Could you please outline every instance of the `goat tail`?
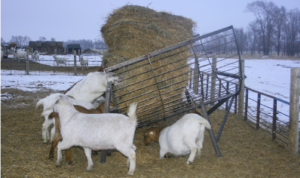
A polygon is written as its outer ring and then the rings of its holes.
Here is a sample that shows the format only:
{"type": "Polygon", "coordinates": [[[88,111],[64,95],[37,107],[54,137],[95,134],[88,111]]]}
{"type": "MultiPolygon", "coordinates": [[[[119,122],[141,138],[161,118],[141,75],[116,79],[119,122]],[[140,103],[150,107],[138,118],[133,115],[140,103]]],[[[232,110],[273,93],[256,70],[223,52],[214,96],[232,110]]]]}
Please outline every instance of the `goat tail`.
{"type": "Polygon", "coordinates": [[[137,102],[133,102],[135,103],[130,104],[127,114],[128,115],[131,122],[137,123],[137,118],[136,111],[138,103],[137,102]]]}
{"type": "Polygon", "coordinates": [[[40,99],[36,104],[35,110],[36,109],[41,105],[44,105],[44,99],[40,99]]]}
{"type": "Polygon", "coordinates": [[[199,120],[198,118],[199,123],[203,125],[208,129],[210,130],[211,128],[211,126],[209,122],[204,118],[200,116],[199,115],[199,120]]]}

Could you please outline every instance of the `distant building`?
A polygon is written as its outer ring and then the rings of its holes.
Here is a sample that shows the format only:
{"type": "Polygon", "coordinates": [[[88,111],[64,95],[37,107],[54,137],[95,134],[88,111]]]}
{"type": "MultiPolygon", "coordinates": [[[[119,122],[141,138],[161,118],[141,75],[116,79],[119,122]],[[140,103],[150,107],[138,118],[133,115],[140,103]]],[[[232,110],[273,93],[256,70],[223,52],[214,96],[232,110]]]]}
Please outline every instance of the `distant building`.
{"type": "Polygon", "coordinates": [[[3,57],[4,58],[8,58],[8,54],[12,54],[11,53],[10,47],[8,43],[1,43],[1,51],[3,51],[3,55],[2,53],[3,57]]]}
{"type": "Polygon", "coordinates": [[[57,53],[64,53],[64,51],[65,51],[63,46],[63,42],[51,41],[30,41],[29,43],[29,47],[32,48],[32,51],[38,50],[40,52],[55,53],[55,49],[57,53]]]}
{"type": "Polygon", "coordinates": [[[74,53],[74,49],[76,52],[76,54],[79,54],[79,49],[81,52],[81,49],[80,44],[68,44],[67,47],[67,53],[74,53]]]}

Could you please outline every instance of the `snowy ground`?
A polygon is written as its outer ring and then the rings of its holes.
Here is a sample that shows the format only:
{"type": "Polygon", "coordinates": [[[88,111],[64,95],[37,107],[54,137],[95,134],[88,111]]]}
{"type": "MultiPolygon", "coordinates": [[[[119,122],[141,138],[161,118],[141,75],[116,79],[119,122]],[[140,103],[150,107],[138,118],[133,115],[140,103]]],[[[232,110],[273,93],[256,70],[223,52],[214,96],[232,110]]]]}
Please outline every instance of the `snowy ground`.
{"type": "MultiPolygon", "coordinates": [[[[288,122],[289,118],[289,104],[285,103],[290,101],[290,83],[291,67],[300,67],[300,60],[279,60],[265,59],[263,60],[245,60],[245,74],[246,76],[245,85],[250,88],[275,97],[278,98],[277,103],[277,109],[278,113],[277,115],[278,119],[284,122],[288,122]]],[[[271,98],[262,95],[261,100],[261,106],[262,112],[266,113],[267,115],[272,116],[273,114],[272,108],[274,100],[271,98]]],[[[255,115],[257,104],[256,102],[249,100],[249,104],[254,112],[251,114],[255,115]]],[[[258,95],[256,93],[249,91],[249,97],[256,100],[258,95]]],[[[272,118],[269,117],[265,119],[271,122],[272,118]]]]}
{"type": "MultiPolygon", "coordinates": [[[[246,77],[245,84],[248,87],[273,96],[282,100],[289,102],[290,82],[290,75],[292,67],[300,67],[300,60],[278,60],[266,59],[262,60],[256,59],[245,59],[245,73],[246,77]]],[[[20,75],[6,75],[9,71],[1,70],[1,89],[8,88],[17,88],[21,90],[30,91],[44,90],[47,89],[60,90],[62,91],[68,88],[74,83],[85,77],[83,76],[75,76],[56,73],[56,75],[51,75],[51,72],[41,75],[24,75],[24,71],[21,72],[20,75]]],[[[283,114],[288,115],[289,111],[289,107],[287,104],[278,102],[278,110],[283,114]]],[[[99,65],[99,61],[101,61],[101,56],[87,56],[89,59],[89,65],[99,65]]],[[[52,56],[41,55],[40,57],[45,64],[50,65],[54,65],[52,56]]],[[[273,100],[263,96],[261,100],[263,105],[267,105],[272,106],[273,100]]],[[[255,99],[257,98],[257,94],[250,92],[248,97],[255,99]]],[[[67,55],[68,59],[69,57],[71,63],[74,58],[74,55],[67,55]]],[[[7,95],[1,93],[1,100],[5,100],[7,95]]],[[[15,74],[20,71],[12,71],[13,74],[15,74]]],[[[255,103],[252,103],[254,109],[255,107],[255,103]]],[[[287,119],[286,116],[282,118],[284,118],[287,119]]]]}

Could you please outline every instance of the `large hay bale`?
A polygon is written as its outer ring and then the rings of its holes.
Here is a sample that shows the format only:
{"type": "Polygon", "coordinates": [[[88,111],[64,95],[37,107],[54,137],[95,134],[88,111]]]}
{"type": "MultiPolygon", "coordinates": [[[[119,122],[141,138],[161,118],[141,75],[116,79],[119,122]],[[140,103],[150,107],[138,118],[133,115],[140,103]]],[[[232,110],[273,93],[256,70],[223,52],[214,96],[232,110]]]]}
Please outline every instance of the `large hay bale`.
{"type": "MultiPolygon", "coordinates": [[[[127,5],[115,10],[108,18],[107,22],[101,29],[102,35],[108,47],[108,51],[103,57],[103,64],[107,67],[147,54],[152,52],[178,43],[191,38],[193,34],[193,28],[195,24],[191,19],[180,16],[173,15],[165,12],[157,12],[151,9],[144,7],[131,5],[127,5]]],[[[144,73],[127,81],[122,81],[122,84],[117,86],[121,88],[129,83],[133,83],[137,81],[144,81],[137,84],[118,91],[115,95],[122,96],[121,100],[129,102],[123,102],[118,108],[124,108],[132,102],[130,98],[141,95],[150,91],[154,91],[165,86],[175,83],[189,77],[183,75],[174,79],[172,77],[188,71],[188,67],[182,67],[181,69],[167,73],[156,78],[160,81],[158,85],[154,85],[138,91],[130,92],[147,85],[156,83],[155,79],[145,80],[146,79],[153,75],[151,68],[151,66],[144,66],[142,67],[131,67],[132,71],[126,74],[126,69],[121,69],[117,72],[123,72],[123,78],[142,73],[144,73]],[[144,71],[150,71],[145,74],[144,71]]],[[[184,59],[189,53],[187,47],[175,50],[178,54],[165,57],[161,60],[158,59],[162,56],[158,56],[151,58],[154,75],[156,76],[166,71],[170,71],[179,67],[187,64],[187,59],[184,59]],[[184,58],[177,62],[172,62],[179,58],[184,58]]],[[[152,95],[162,95],[157,92],[135,98],[135,101],[143,101],[139,103],[140,111],[149,107],[156,111],[160,104],[161,106],[161,98],[167,102],[181,97],[179,94],[174,97],[169,97],[184,91],[182,89],[177,91],[167,92],[162,92],[164,95],[153,98],[152,95]]],[[[164,88],[165,91],[171,91],[173,87],[164,88]]],[[[187,81],[176,85],[186,86],[187,81]]],[[[145,62],[138,62],[133,66],[140,66],[140,64],[145,62]]],[[[150,110],[142,113],[153,112],[150,110]]],[[[173,86],[174,88],[178,86],[173,86]]]]}
{"type": "Polygon", "coordinates": [[[141,56],[146,54],[191,38],[193,34],[193,28],[195,24],[191,19],[164,12],[157,12],[151,9],[145,7],[132,5],[127,5],[113,11],[107,19],[107,23],[102,27],[101,32],[106,44],[108,45],[108,53],[103,58],[107,67],[141,56]]]}

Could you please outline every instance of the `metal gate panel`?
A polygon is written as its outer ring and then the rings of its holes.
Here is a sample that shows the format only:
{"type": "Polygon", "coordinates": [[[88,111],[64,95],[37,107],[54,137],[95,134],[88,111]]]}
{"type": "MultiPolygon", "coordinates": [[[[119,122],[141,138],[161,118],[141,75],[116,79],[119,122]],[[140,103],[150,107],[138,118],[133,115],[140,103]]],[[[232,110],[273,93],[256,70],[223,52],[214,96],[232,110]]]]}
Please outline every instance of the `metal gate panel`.
{"type": "Polygon", "coordinates": [[[196,36],[189,40],[174,45],[107,68],[104,70],[107,72],[113,72],[121,78],[121,82],[113,88],[114,99],[118,108],[120,113],[126,113],[129,105],[133,102],[139,102],[137,111],[139,127],[162,120],[199,107],[202,101],[206,104],[212,104],[238,94],[239,90],[236,86],[242,79],[241,74],[240,57],[233,27],[231,26],[214,32],[200,36],[196,36]]]}

